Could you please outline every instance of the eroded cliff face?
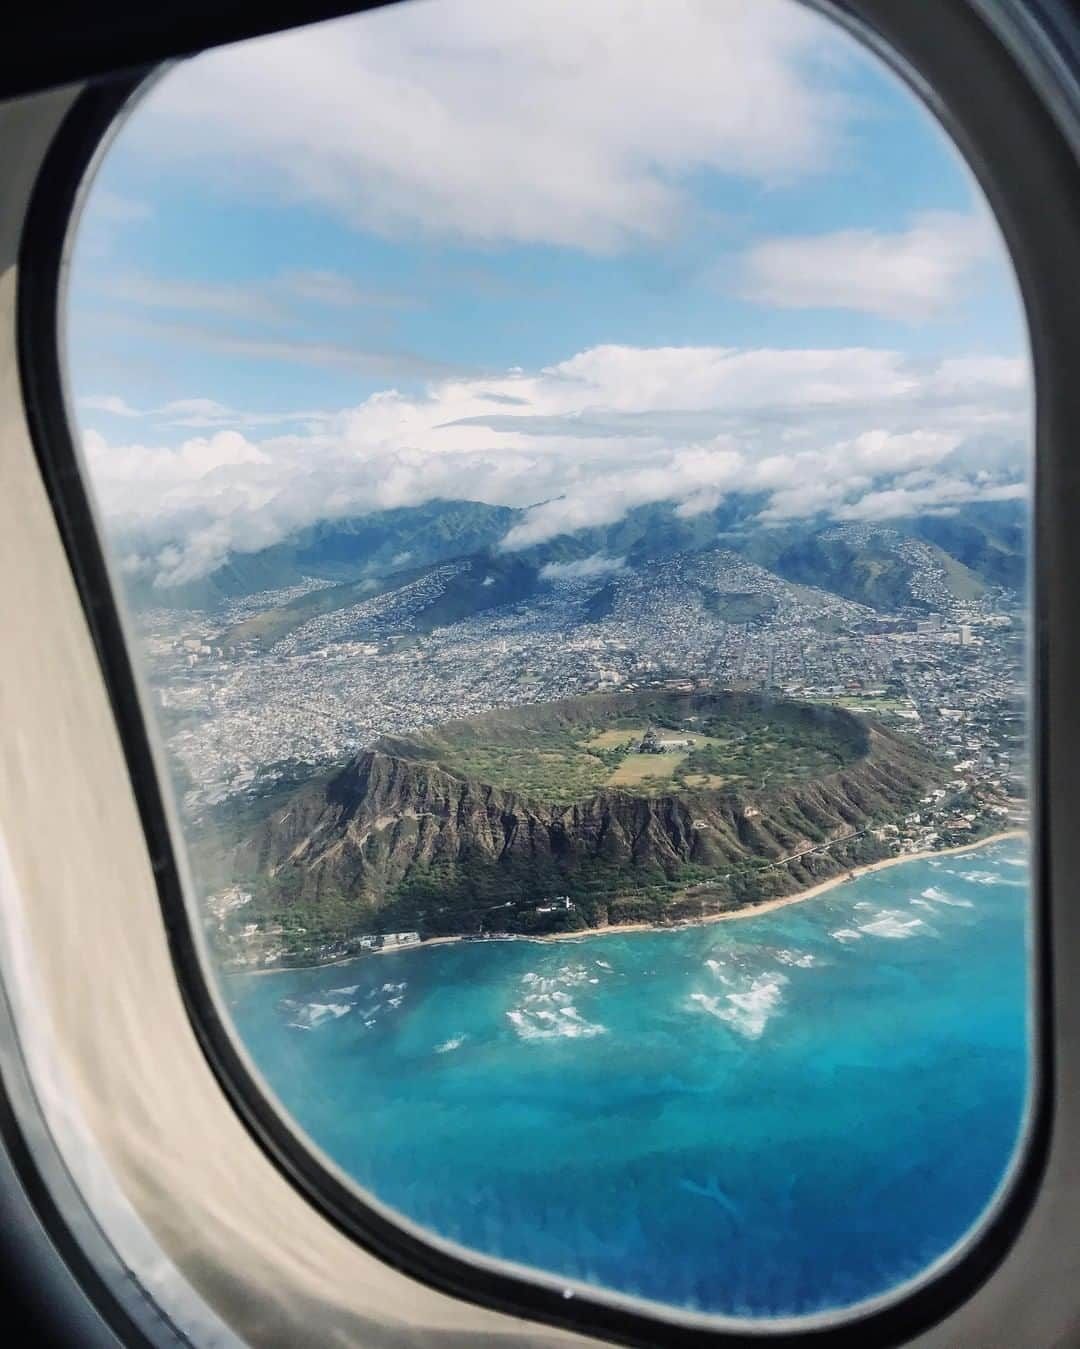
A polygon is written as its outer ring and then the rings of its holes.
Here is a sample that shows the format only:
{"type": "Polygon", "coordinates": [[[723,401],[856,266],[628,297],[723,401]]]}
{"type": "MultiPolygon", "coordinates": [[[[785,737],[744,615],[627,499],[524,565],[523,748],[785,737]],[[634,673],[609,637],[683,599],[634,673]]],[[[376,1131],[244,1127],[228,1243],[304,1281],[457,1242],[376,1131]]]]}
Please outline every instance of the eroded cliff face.
{"type": "Polygon", "coordinates": [[[773,791],[735,793],[712,789],[651,798],[605,789],[575,804],[554,806],[458,777],[432,763],[374,750],[361,753],[336,776],[304,788],[242,843],[233,861],[235,872],[286,881],[290,893],[312,899],[330,890],[377,909],[425,869],[453,866],[459,874],[537,873],[540,894],[555,868],[571,876],[575,867],[600,866],[613,885],[649,868],[676,876],[682,868],[717,870],[758,860],[776,861],[808,847],[897,817],[939,780],[942,770],[914,742],[868,726],[867,753],[855,763],[819,779],[773,791]]]}

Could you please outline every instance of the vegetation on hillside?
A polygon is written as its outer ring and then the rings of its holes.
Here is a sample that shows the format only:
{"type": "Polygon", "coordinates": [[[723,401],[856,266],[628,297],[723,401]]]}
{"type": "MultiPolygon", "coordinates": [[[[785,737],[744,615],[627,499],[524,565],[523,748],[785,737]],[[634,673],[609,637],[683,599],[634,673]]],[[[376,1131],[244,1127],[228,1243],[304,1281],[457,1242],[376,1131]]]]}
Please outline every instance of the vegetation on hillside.
{"type": "Polygon", "coordinates": [[[872,726],[848,712],[745,693],[644,692],[594,695],[488,713],[409,739],[390,740],[284,799],[277,793],[260,823],[250,815],[227,856],[200,860],[196,870],[208,890],[239,886],[246,898],[212,930],[223,956],[245,949],[245,932],[275,943],[290,958],[324,959],[351,951],[374,934],[405,931],[422,934],[552,933],[634,921],[662,922],[704,916],[785,893],[882,855],[887,848],[876,828],[911,810],[941,769],[916,743],[872,726]],[[653,774],[615,787],[612,778],[639,762],[653,774]],[[642,751],[642,743],[693,739],[671,752],[642,751]],[[559,795],[575,779],[586,796],[569,803],[559,795]]]}
{"type": "Polygon", "coordinates": [[[857,758],[866,748],[857,724],[816,708],[782,700],[729,696],[720,704],[667,693],[627,697],[600,695],[550,705],[551,714],[510,717],[496,715],[448,725],[412,740],[387,741],[387,747],[397,754],[417,753],[461,778],[520,793],[531,799],[569,805],[607,787],[651,797],[724,788],[741,792],[780,787],[832,772],[857,758]],[[661,739],[689,742],[686,746],[657,753],[639,752],[642,741],[650,726],[661,739]]]}
{"type": "MultiPolygon", "coordinates": [[[[386,577],[404,567],[421,568],[482,553],[498,557],[498,545],[522,513],[518,510],[461,500],[437,501],[314,525],[255,553],[236,554],[207,578],[159,590],[150,575],[131,580],[135,605],[210,608],[226,599],[294,585],[307,576],[339,583],[386,577]]],[[[872,541],[855,547],[827,538],[835,522],[818,518],[778,528],[763,528],[758,517],[766,501],[760,494],[733,494],[714,510],[689,517],[677,515],[670,502],[639,507],[612,524],[566,534],[515,555],[535,573],[548,563],[571,561],[597,553],[626,558],[630,566],[684,552],[727,546],[794,582],[829,589],[861,602],[886,608],[909,604],[908,569],[900,558],[872,541]]],[[[1022,588],[1027,554],[1027,506],[1022,500],[968,503],[951,514],[917,515],[887,522],[890,530],[935,545],[950,582],[962,599],[983,584],[1022,588]]],[[[723,597],[732,607],[729,622],[747,621],[739,597],[723,597]]],[[[605,611],[605,592],[601,588],[594,602],[597,617],[605,611]]]]}

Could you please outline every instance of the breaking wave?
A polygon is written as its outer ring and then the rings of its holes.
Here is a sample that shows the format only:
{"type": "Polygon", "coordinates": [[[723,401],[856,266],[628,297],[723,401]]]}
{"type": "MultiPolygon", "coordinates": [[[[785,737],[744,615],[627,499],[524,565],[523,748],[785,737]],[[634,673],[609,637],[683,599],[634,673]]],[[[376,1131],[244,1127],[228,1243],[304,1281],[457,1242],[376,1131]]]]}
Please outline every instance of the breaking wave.
{"type": "Polygon", "coordinates": [[[922,898],[947,907],[968,908],[974,908],[973,902],[968,899],[952,897],[932,885],[920,893],[922,898]]]}
{"type": "Polygon", "coordinates": [[[773,952],[776,959],[784,965],[802,968],[809,968],[817,964],[817,959],[813,954],[800,952],[787,949],[780,949],[773,952]]]}
{"type": "Polygon", "coordinates": [[[749,1039],[759,1039],[783,998],[783,987],[788,981],[787,976],[776,971],[755,976],[743,991],[713,995],[697,992],[690,995],[690,1000],[711,1016],[730,1025],[740,1034],[749,1039]]]}
{"type": "Polygon", "coordinates": [[[887,939],[907,939],[920,934],[918,930],[929,931],[923,919],[916,917],[912,918],[906,917],[899,911],[887,910],[881,912],[875,919],[858,927],[861,933],[887,939]]]}
{"type": "Polygon", "coordinates": [[[507,1011],[506,1015],[522,1040],[548,1040],[560,1038],[590,1038],[606,1033],[606,1027],[598,1023],[592,1023],[583,1018],[574,1004],[570,989],[600,983],[584,965],[562,966],[554,975],[543,975],[531,970],[521,977],[521,984],[526,991],[518,1006],[507,1011]]]}
{"type": "Polygon", "coordinates": [[[296,1029],[313,1030],[328,1020],[335,1020],[347,1014],[352,1009],[353,1003],[321,1003],[313,1002],[297,1006],[293,1004],[295,1011],[294,1018],[288,1023],[296,1029]]]}

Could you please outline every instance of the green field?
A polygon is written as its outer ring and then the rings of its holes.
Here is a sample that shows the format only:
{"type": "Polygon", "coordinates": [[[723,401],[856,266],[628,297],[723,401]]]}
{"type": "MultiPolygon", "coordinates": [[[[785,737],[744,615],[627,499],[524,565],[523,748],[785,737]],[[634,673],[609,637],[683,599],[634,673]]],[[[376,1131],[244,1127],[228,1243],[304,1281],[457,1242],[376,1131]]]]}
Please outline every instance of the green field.
{"type": "Polygon", "coordinates": [[[648,729],[647,724],[628,729],[623,727],[605,730],[594,736],[586,742],[585,747],[589,750],[610,749],[626,745],[639,743],[648,729]]]}
{"type": "Polygon", "coordinates": [[[604,786],[635,788],[645,788],[651,791],[669,790],[677,770],[685,763],[687,756],[673,753],[659,755],[653,754],[630,753],[623,758],[617,767],[605,780],[604,786]]]}
{"type": "Polygon", "coordinates": [[[580,800],[606,788],[648,796],[771,789],[831,773],[865,753],[865,730],[843,712],[748,694],[680,695],[644,694],[600,695],[501,712],[450,725],[411,740],[386,742],[387,750],[437,761],[454,775],[559,804],[580,800]],[[693,747],[660,753],[640,753],[638,747],[650,726],[660,739],[689,739],[693,747]]]}

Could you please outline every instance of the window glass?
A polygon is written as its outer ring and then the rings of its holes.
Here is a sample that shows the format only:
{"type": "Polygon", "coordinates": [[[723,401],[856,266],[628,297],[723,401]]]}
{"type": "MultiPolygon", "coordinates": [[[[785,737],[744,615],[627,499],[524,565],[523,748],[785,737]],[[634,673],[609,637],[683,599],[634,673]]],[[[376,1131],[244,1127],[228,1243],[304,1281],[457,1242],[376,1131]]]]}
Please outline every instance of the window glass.
{"type": "Polygon", "coordinates": [[[446,0],[407,4],[202,55],[155,82],[118,133],[92,186],[76,237],[68,302],[70,380],[81,445],[165,750],[207,951],[237,1031],[285,1111],[362,1190],[439,1236],[554,1277],[705,1313],[770,1318],[845,1308],[913,1280],[973,1232],[1009,1172],[1028,1102],[1027,585],[1031,380],[1015,278],[988,208],[955,150],[906,88],[832,23],[792,3],[446,0]]]}

